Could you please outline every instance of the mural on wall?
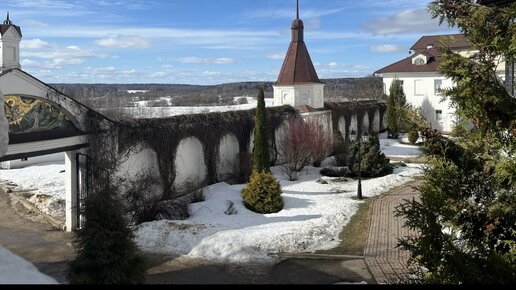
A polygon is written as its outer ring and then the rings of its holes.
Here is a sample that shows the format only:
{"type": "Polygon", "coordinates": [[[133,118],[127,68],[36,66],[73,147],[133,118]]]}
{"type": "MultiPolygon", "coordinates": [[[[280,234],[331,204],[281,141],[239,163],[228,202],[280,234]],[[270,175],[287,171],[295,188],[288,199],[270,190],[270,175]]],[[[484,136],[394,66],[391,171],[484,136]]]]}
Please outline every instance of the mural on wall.
{"type": "Polygon", "coordinates": [[[41,99],[29,97],[8,95],[4,97],[4,104],[5,112],[9,125],[9,133],[14,134],[29,133],[49,130],[57,128],[62,128],[75,127],[68,117],[59,109],[51,104],[41,99]]]}

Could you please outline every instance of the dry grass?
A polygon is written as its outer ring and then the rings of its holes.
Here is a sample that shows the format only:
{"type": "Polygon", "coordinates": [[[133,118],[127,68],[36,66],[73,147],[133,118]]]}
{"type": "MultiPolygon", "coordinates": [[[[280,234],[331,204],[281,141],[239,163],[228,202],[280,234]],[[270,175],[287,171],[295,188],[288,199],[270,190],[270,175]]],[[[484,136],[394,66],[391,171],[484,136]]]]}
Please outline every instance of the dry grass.
{"type": "Polygon", "coordinates": [[[368,198],[360,205],[356,214],[352,217],[350,221],[343,229],[339,236],[341,243],[336,248],[317,252],[318,253],[348,255],[355,255],[362,256],[366,245],[371,221],[373,198],[368,198]]]}

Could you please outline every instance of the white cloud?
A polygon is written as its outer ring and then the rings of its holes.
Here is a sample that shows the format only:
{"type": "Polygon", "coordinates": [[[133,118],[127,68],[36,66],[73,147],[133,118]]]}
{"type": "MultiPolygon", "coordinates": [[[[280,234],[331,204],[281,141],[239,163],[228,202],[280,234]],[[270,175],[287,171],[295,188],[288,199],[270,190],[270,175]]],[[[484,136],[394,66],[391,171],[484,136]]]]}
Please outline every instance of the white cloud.
{"type": "Polygon", "coordinates": [[[43,49],[39,51],[32,51],[24,52],[23,55],[27,57],[33,57],[47,59],[59,59],[82,58],[103,58],[107,56],[103,54],[99,54],[87,49],[83,49],[75,45],[71,45],[66,47],[62,49],[54,47],[47,47],[47,49],[43,49]]]}
{"type": "Polygon", "coordinates": [[[45,49],[53,47],[47,42],[40,40],[42,39],[37,38],[36,39],[26,40],[22,40],[20,43],[20,48],[25,49],[45,49]]]}
{"type": "Polygon", "coordinates": [[[275,53],[267,55],[268,60],[269,59],[278,60],[284,60],[285,58],[285,54],[283,53],[284,54],[278,53],[275,53]]]}
{"type": "Polygon", "coordinates": [[[77,1],[53,0],[12,0],[8,2],[10,6],[21,8],[41,9],[64,10],[71,10],[83,8],[77,1]]]}
{"type": "MultiPolygon", "coordinates": [[[[274,18],[284,18],[295,19],[295,9],[275,9],[265,10],[261,10],[256,10],[244,13],[244,17],[247,19],[252,18],[250,19],[269,18],[267,19],[274,18]]],[[[341,7],[339,8],[315,10],[317,9],[301,9],[300,14],[300,18],[305,19],[312,18],[316,18],[337,13],[338,13],[346,9],[346,7],[341,7]]]]}
{"type": "Polygon", "coordinates": [[[58,58],[51,60],[57,65],[78,65],[84,63],[84,59],[78,58],[58,58]]]}
{"type": "Polygon", "coordinates": [[[138,36],[115,36],[113,37],[105,38],[95,41],[96,44],[100,46],[114,48],[135,48],[142,49],[149,48],[150,44],[148,40],[142,37],[138,36]]]}
{"type": "Polygon", "coordinates": [[[214,64],[230,64],[235,63],[235,59],[231,58],[223,57],[219,57],[221,58],[215,58],[213,61],[214,64]]]}
{"type": "Polygon", "coordinates": [[[440,31],[448,29],[444,26],[439,26],[439,19],[432,19],[430,14],[424,9],[406,9],[401,11],[400,11],[389,17],[380,17],[366,24],[366,29],[375,34],[385,35],[388,34],[415,33],[419,33],[440,31]]]}
{"type": "Polygon", "coordinates": [[[398,45],[389,44],[385,44],[381,45],[371,46],[371,51],[378,53],[397,53],[405,51],[403,50],[405,49],[398,45]]]}
{"type": "Polygon", "coordinates": [[[331,62],[327,65],[330,67],[336,67],[339,65],[335,62],[331,62]]]}
{"type": "Polygon", "coordinates": [[[179,62],[187,64],[231,64],[236,62],[236,60],[232,58],[225,57],[211,58],[191,57],[185,57],[177,59],[179,62]]]}
{"type": "Polygon", "coordinates": [[[217,76],[221,74],[220,72],[210,71],[205,71],[204,70],[203,75],[208,76],[217,76]]]}

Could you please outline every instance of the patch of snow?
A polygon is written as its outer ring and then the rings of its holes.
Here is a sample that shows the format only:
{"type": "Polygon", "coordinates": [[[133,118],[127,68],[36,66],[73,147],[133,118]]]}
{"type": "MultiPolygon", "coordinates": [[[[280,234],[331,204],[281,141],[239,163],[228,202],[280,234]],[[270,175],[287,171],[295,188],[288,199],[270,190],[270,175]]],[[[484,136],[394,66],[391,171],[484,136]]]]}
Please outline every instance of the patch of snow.
{"type": "Polygon", "coordinates": [[[20,193],[30,193],[29,201],[33,202],[42,212],[57,217],[64,217],[65,203],[65,165],[63,160],[58,162],[45,163],[18,169],[4,170],[0,170],[0,183],[9,183],[9,187],[14,184],[15,188],[13,194],[20,193]]]}
{"type": "MultiPolygon", "coordinates": [[[[270,214],[258,214],[248,210],[243,204],[240,192],[244,185],[230,185],[223,182],[206,187],[206,198],[204,202],[190,204],[191,217],[183,221],[159,221],[142,224],[136,227],[135,239],[139,247],[146,251],[170,254],[218,262],[275,262],[274,258],[270,257],[268,253],[287,252],[306,252],[333,248],[339,244],[339,234],[344,226],[356,212],[361,201],[355,199],[358,181],[317,183],[320,168],[307,167],[305,172],[298,181],[289,181],[281,175],[281,167],[273,167],[272,172],[280,181],[283,191],[284,209],[278,213],[270,214]],[[233,215],[224,215],[228,201],[232,201],[239,214],[233,215]]],[[[393,174],[383,177],[362,181],[363,196],[368,197],[378,196],[392,188],[410,181],[421,173],[420,165],[410,164],[406,167],[396,168],[393,174]]]]}
{"type": "Polygon", "coordinates": [[[149,91],[147,90],[127,90],[127,93],[131,94],[142,93],[146,93],[149,91]]]}
{"type": "Polygon", "coordinates": [[[379,134],[380,150],[388,157],[409,158],[421,156],[423,153],[421,149],[421,146],[409,144],[403,144],[408,143],[408,139],[406,136],[402,136],[398,139],[387,139],[387,134],[385,133],[379,134]]]}
{"type": "Polygon", "coordinates": [[[56,280],[40,272],[33,264],[14,254],[4,247],[0,246],[0,284],[58,284],[56,280]]]}

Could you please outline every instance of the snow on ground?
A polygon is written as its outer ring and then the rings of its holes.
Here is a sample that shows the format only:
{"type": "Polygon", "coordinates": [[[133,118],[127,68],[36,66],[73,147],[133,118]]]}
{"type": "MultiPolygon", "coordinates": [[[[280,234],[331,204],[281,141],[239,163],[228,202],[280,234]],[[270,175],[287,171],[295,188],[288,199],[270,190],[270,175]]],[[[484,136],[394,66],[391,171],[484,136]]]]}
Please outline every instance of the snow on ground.
{"type": "Polygon", "coordinates": [[[46,213],[55,217],[60,217],[64,218],[65,202],[65,165],[63,160],[59,162],[44,163],[31,166],[25,168],[6,170],[0,170],[0,184],[6,184],[10,187],[14,186],[13,193],[25,193],[30,194],[29,200],[33,203],[41,210],[46,213]]]}
{"type": "Polygon", "coordinates": [[[58,284],[54,279],[40,272],[33,264],[14,254],[0,245],[0,284],[58,284]]]}
{"type": "MultiPolygon", "coordinates": [[[[29,201],[33,202],[40,210],[57,218],[64,219],[65,199],[65,171],[64,161],[59,162],[45,163],[24,168],[7,170],[0,170],[0,184],[4,184],[11,183],[17,185],[12,189],[16,192],[26,192],[31,194],[29,201]]],[[[387,139],[385,132],[379,136],[380,140],[381,150],[389,157],[396,157],[407,158],[420,156],[422,153],[419,146],[405,144],[401,144],[399,140],[387,139]]],[[[255,102],[253,97],[248,97],[249,102],[255,102]]],[[[406,137],[402,136],[402,140],[406,141],[406,137]]],[[[10,184],[9,187],[14,187],[10,184]]]]}
{"type": "MultiPolygon", "coordinates": [[[[257,102],[253,97],[246,97],[248,101],[248,104],[237,105],[215,106],[183,106],[161,107],[146,107],[142,106],[134,107],[120,107],[119,110],[124,114],[130,115],[135,118],[164,118],[178,115],[207,113],[214,112],[220,112],[252,109],[256,108],[257,102]]],[[[266,107],[273,106],[273,98],[265,98],[266,107]]],[[[101,112],[107,109],[99,109],[101,112]]]]}
{"type": "Polygon", "coordinates": [[[400,139],[387,139],[387,133],[383,133],[379,135],[380,146],[380,150],[388,157],[407,158],[417,157],[423,154],[420,146],[416,145],[409,144],[408,139],[405,134],[401,134],[400,139]]]}
{"type": "MultiPolygon", "coordinates": [[[[206,201],[190,205],[191,217],[183,221],[159,221],[142,224],[136,228],[135,239],[140,248],[146,251],[179,255],[215,262],[271,262],[275,261],[267,254],[281,252],[307,252],[336,247],[339,243],[339,234],[344,226],[356,212],[361,201],[355,199],[357,186],[357,181],[339,182],[334,178],[323,178],[329,183],[323,184],[316,182],[320,177],[318,168],[306,167],[306,173],[297,181],[289,181],[281,175],[281,167],[275,167],[271,170],[280,181],[283,191],[284,209],[278,213],[261,215],[250,211],[243,206],[240,192],[244,185],[231,185],[220,183],[206,187],[206,201]],[[238,213],[234,215],[225,215],[229,200],[233,202],[238,213]]],[[[383,177],[362,181],[363,196],[370,197],[379,195],[394,187],[404,184],[421,174],[420,165],[409,163],[407,167],[396,168],[393,174],[383,177]]]]}

